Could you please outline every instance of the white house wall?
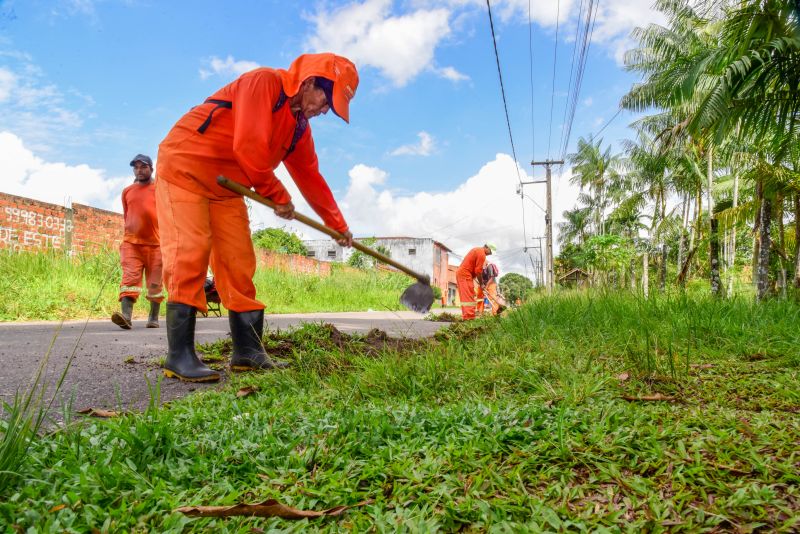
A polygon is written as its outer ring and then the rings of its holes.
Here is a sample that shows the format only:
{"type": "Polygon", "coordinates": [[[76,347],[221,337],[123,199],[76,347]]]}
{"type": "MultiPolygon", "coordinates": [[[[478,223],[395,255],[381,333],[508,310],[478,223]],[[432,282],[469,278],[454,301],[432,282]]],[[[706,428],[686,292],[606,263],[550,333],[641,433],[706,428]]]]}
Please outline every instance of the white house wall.
{"type": "MultiPolygon", "coordinates": [[[[385,247],[392,259],[420,273],[433,277],[434,253],[434,241],[429,238],[402,238],[382,239],[378,238],[370,248],[385,247]],[[408,253],[413,249],[415,254],[408,253]]],[[[332,240],[309,240],[303,242],[309,254],[313,251],[313,257],[321,261],[346,262],[356,249],[350,248],[344,249],[332,240]]]]}

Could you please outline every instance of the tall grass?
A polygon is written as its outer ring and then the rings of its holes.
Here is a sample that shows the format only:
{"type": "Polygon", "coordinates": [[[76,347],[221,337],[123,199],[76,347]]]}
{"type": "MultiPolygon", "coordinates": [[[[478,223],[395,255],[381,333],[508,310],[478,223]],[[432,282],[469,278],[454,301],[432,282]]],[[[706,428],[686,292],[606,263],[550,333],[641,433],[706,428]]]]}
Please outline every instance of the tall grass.
{"type": "Polygon", "coordinates": [[[11,252],[3,249],[0,253],[0,321],[23,320],[48,320],[86,318],[89,309],[102,316],[107,316],[118,307],[117,296],[113,286],[109,285],[94,306],[103,283],[109,276],[113,279],[120,279],[119,254],[108,250],[91,255],[82,255],[71,258],[59,251],[53,250],[42,252],[11,252]]]}
{"type": "MultiPolygon", "coordinates": [[[[95,254],[78,256],[71,258],[58,251],[14,253],[0,250],[0,321],[49,320],[86,318],[90,309],[93,317],[107,317],[118,308],[118,293],[114,282],[104,289],[96,306],[92,305],[105,278],[110,275],[113,282],[120,280],[119,254],[115,251],[107,250],[95,254]]],[[[334,264],[331,277],[321,278],[313,274],[291,273],[265,269],[258,269],[254,281],[257,288],[257,297],[266,303],[268,313],[279,313],[325,311],[361,311],[369,309],[399,309],[399,294],[412,280],[399,274],[371,271],[356,272],[338,268],[334,264]]],[[[141,299],[134,309],[135,314],[143,315],[147,313],[146,303],[141,299]]]]}
{"type": "Polygon", "coordinates": [[[254,278],[257,290],[257,297],[266,304],[268,313],[333,312],[339,311],[392,310],[401,309],[399,298],[402,291],[414,281],[403,275],[373,270],[357,271],[341,268],[334,264],[330,276],[324,277],[299,273],[295,274],[259,268],[254,278]]]}
{"type": "Polygon", "coordinates": [[[565,292],[550,298],[542,296],[534,299],[503,323],[503,330],[510,343],[524,343],[539,351],[556,352],[566,358],[586,357],[596,359],[622,358],[642,372],[674,374],[679,366],[701,354],[706,358],[782,358],[797,365],[800,342],[800,307],[792,301],[774,300],[758,303],[747,297],[716,299],[703,294],[687,292],[644,297],[624,292],[565,292]]]}
{"type": "MultiPolygon", "coordinates": [[[[47,351],[43,356],[29,385],[23,390],[17,390],[11,402],[3,402],[0,406],[0,476],[0,496],[15,484],[28,460],[28,452],[34,444],[50,412],[68,373],[86,329],[88,318],[61,372],[50,390],[49,378],[45,372],[55,343],[61,331],[61,324],[56,330],[47,351]]],[[[88,310],[95,309],[104,290],[114,273],[113,269],[101,274],[99,286],[93,300],[89,305],[88,310]]],[[[100,264],[94,266],[101,269],[104,265],[100,264]]],[[[69,404],[65,409],[68,413],[69,404]]]]}

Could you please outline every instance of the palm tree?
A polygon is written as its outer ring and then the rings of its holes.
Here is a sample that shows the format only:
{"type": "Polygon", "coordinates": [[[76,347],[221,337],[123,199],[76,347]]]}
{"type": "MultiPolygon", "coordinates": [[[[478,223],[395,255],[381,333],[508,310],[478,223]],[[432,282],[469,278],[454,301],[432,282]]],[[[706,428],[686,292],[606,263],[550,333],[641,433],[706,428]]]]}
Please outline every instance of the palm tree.
{"type": "Polygon", "coordinates": [[[562,213],[566,221],[559,224],[559,242],[562,246],[569,243],[573,243],[580,246],[584,243],[588,232],[592,209],[591,207],[577,207],[571,210],[567,210],[562,213]]]}
{"type": "Polygon", "coordinates": [[[611,154],[611,149],[609,145],[605,150],[601,150],[602,138],[595,143],[592,139],[587,140],[582,137],[578,139],[576,152],[567,156],[572,168],[571,183],[578,185],[583,189],[587,189],[591,199],[591,204],[594,208],[594,229],[597,234],[604,234],[603,223],[605,211],[608,206],[607,190],[609,185],[618,178],[618,172],[619,156],[611,154]]]}

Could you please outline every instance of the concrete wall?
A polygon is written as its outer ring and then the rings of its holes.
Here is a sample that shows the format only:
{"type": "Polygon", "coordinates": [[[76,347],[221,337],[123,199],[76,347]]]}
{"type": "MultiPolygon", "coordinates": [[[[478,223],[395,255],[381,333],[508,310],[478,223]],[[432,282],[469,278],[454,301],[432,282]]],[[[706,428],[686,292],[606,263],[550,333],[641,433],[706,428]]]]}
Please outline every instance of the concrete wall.
{"type": "Polygon", "coordinates": [[[15,251],[28,251],[52,249],[64,250],[70,254],[91,253],[103,247],[118,247],[123,237],[123,218],[121,214],[75,203],[69,208],[0,192],[0,249],[9,249],[15,251]]]}
{"type": "Polygon", "coordinates": [[[314,274],[323,277],[329,276],[331,272],[331,263],[318,261],[304,256],[292,254],[283,254],[272,251],[261,249],[256,249],[256,254],[257,264],[259,268],[267,268],[279,270],[286,272],[297,273],[314,274]]]}
{"type": "MultiPolygon", "coordinates": [[[[417,238],[393,237],[391,238],[377,238],[371,248],[383,247],[388,250],[391,258],[396,261],[419,273],[428,275],[431,279],[431,284],[441,289],[443,297],[448,294],[448,250],[441,244],[430,238],[417,238]]],[[[355,250],[351,248],[342,248],[335,241],[328,239],[304,241],[309,257],[326,262],[347,262],[355,250]]]]}

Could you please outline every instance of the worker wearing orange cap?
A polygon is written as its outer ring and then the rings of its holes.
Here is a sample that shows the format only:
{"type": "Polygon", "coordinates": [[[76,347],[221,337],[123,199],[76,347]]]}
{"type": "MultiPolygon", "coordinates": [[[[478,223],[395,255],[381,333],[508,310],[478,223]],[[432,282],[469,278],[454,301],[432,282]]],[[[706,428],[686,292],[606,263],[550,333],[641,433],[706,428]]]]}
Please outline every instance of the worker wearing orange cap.
{"type": "Polygon", "coordinates": [[[345,235],[339,245],[352,246],[352,235],[320,171],[308,120],[330,110],[349,123],[349,101],[354,97],[359,81],[355,65],[344,57],[325,53],[301,55],[286,69],[259,68],[244,74],[183,115],[160,145],[157,167],[159,177],[156,192],[165,282],[168,291],[167,318],[169,353],[164,366],[164,375],[190,381],[217,381],[220,375],[203,364],[194,352],[195,311],[207,309],[203,286],[210,261],[223,306],[228,310],[233,346],[232,371],[279,368],[287,366],[268,357],[262,345],[264,304],[257,300],[253,280],[256,264],[244,198],[216,183],[217,176],[222,175],[254,190],[278,204],[275,214],[290,220],[295,212],[289,193],[273,172],[282,161],[305,198],[327,226],[345,235]]]}
{"type": "Polygon", "coordinates": [[[151,304],[146,328],[158,328],[159,309],[164,297],[162,290],[162,261],[159,246],[158,221],[156,212],[155,185],[152,176],[153,167],[151,158],[143,154],[137,154],[130,163],[135,177],[134,183],[124,189],[121,196],[124,222],[124,234],[120,249],[120,257],[122,269],[122,277],[119,296],[121,310],[113,313],[111,319],[113,323],[127,330],[132,328],[132,313],[134,305],[143,290],[142,285],[143,273],[147,282],[146,298],[151,304]]]}
{"type": "Polygon", "coordinates": [[[495,248],[493,245],[485,244],[483,246],[474,248],[469,251],[459,266],[456,272],[457,285],[459,293],[459,299],[461,303],[462,317],[465,321],[475,319],[476,313],[476,293],[474,283],[476,279],[480,283],[483,267],[486,260],[486,256],[491,255],[495,248]]]}

